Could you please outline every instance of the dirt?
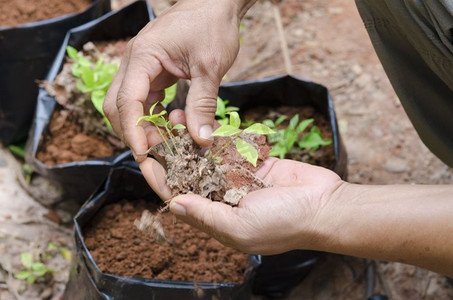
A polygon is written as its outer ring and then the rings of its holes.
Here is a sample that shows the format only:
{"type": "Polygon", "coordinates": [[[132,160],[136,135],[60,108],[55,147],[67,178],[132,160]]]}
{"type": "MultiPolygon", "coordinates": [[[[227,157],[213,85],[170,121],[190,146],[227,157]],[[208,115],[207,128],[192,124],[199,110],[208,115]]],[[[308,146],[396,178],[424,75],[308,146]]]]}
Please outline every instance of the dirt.
{"type": "Polygon", "coordinates": [[[88,225],[84,229],[85,242],[99,268],[104,272],[112,274],[135,277],[171,280],[192,281],[198,282],[241,283],[244,278],[244,273],[248,265],[248,255],[224,246],[203,232],[199,231],[184,223],[176,221],[170,212],[156,215],[162,225],[166,240],[163,242],[155,237],[140,230],[134,225],[134,221],[141,218],[142,212],[147,211],[157,212],[155,204],[142,200],[123,200],[118,203],[109,204],[103,207],[88,225]]]}
{"type": "MultiPolygon", "coordinates": [[[[42,139],[37,156],[39,160],[49,166],[83,160],[106,157],[125,151],[125,146],[107,125],[103,118],[93,105],[89,93],[82,93],[77,87],[78,78],[72,75],[71,69],[74,63],[71,59],[66,59],[62,69],[53,82],[42,81],[41,85],[46,88],[49,94],[54,96],[58,104],[51,118],[48,133],[42,139]]],[[[83,46],[83,55],[95,61],[100,59],[105,62],[119,65],[120,58],[125,49],[127,43],[126,39],[121,41],[88,43],[83,46]]]]}
{"type": "Polygon", "coordinates": [[[270,148],[266,142],[266,137],[254,134],[242,133],[239,137],[249,143],[258,151],[258,160],[255,167],[238,153],[234,143],[231,138],[216,137],[210,150],[201,149],[193,140],[187,132],[180,130],[178,135],[169,143],[173,149],[171,154],[164,143],[151,147],[151,154],[159,161],[164,162],[167,170],[167,183],[172,191],[173,196],[190,193],[197,194],[215,201],[219,201],[235,206],[248,193],[268,186],[253,174],[262,164],[268,156],[270,148]]]}
{"type": "MultiPolygon", "coordinates": [[[[290,73],[325,85],[332,94],[339,125],[348,154],[349,182],[364,184],[453,184],[453,170],[441,162],[423,145],[400,104],[377,58],[353,1],[349,0],[284,0],[279,4],[292,65],[292,72],[285,69],[279,38],[272,12],[270,1],[259,1],[247,14],[243,22],[241,50],[235,64],[225,77],[226,81],[246,80],[281,74],[290,73]]],[[[20,270],[19,253],[35,248],[35,244],[44,240],[40,234],[51,236],[58,233],[69,242],[74,236],[71,232],[62,233],[61,227],[39,226],[29,221],[42,211],[36,208],[37,202],[30,198],[14,179],[14,174],[10,160],[5,165],[0,158],[0,203],[2,207],[0,214],[2,236],[0,246],[0,299],[44,299],[40,293],[49,294],[48,289],[54,289],[53,296],[58,296],[62,291],[69,268],[69,262],[58,269],[63,278],[59,280],[59,285],[26,287],[26,291],[19,296],[16,292],[21,283],[7,275],[20,270]],[[32,205],[23,205],[24,198],[32,205]]],[[[367,263],[363,259],[334,255],[326,255],[315,266],[308,276],[282,300],[305,299],[364,299],[367,263]]],[[[420,299],[453,299],[453,289],[444,276],[421,268],[399,263],[377,261],[378,271],[386,285],[378,287],[393,300],[420,299]]],[[[170,0],[148,0],[157,15],[169,7],[170,0]]],[[[112,8],[117,9],[133,0],[112,0],[112,8]]],[[[41,193],[49,198],[48,190],[42,189],[41,193]]],[[[252,299],[263,300],[263,296],[252,299]]]]}
{"type": "Polygon", "coordinates": [[[0,5],[1,9],[0,14],[0,27],[13,27],[25,23],[48,19],[58,17],[67,14],[80,12],[86,9],[90,5],[92,1],[88,0],[69,0],[65,1],[55,0],[0,0],[0,5]]]}

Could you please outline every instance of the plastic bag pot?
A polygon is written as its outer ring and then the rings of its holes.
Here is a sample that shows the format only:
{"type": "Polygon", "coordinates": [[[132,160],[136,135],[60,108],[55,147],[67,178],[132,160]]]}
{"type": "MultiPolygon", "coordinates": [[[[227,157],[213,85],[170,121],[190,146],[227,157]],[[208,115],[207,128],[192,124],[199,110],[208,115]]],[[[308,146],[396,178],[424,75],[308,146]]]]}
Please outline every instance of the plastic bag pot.
{"type": "MultiPolygon", "coordinates": [[[[242,284],[216,283],[197,283],[185,281],[177,281],[136,278],[113,275],[101,272],[86,246],[84,241],[83,228],[96,214],[102,206],[124,199],[132,200],[143,199],[160,204],[161,200],[149,187],[142,175],[133,162],[130,166],[123,166],[114,169],[102,187],[82,207],[74,219],[75,231],[75,253],[71,264],[69,280],[65,292],[65,299],[71,300],[110,299],[122,299],[126,300],[147,299],[183,300],[194,299],[220,299],[224,300],[233,299],[250,299],[251,293],[251,279],[254,269],[259,263],[257,256],[250,256],[250,268],[242,284]],[[203,296],[199,297],[201,288],[203,296]]],[[[154,251],[151,247],[148,251],[154,251]]]]}
{"type": "Polygon", "coordinates": [[[110,11],[110,0],[94,0],[86,10],[80,13],[70,14],[55,18],[23,24],[15,27],[0,27],[0,72],[1,76],[0,85],[0,141],[5,144],[22,141],[26,139],[33,118],[38,90],[37,80],[42,80],[48,71],[59,49],[68,30],[94,19],[110,11]]]}
{"type": "MultiPolygon", "coordinates": [[[[129,150],[120,155],[56,165],[51,167],[47,166],[36,158],[42,137],[47,133],[49,123],[56,105],[55,98],[47,93],[42,87],[39,91],[34,119],[26,147],[26,160],[36,172],[58,184],[63,190],[65,197],[80,203],[86,200],[106,178],[111,168],[126,157],[131,155],[129,150]]],[[[111,12],[93,21],[70,30],[65,38],[46,78],[47,81],[53,81],[63,67],[67,44],[79,49],[88,41],[103,41],[124,39],[135,36],[154,16],[153,11],[145,1],[137,1],[117,11],[111,12]]]]}
{"type": "MultiPolygon", "coordinates": [[[[339,133],[333,101],[326,87],[292,76],[285,75],[255,80],[223,84],[219,90],[219,97],[229,100],[229,105],[239,107],[242,112],[257,106],[267,106],[271,107],[308,105],[314,107],[316,111],[324,116],[330,124],[332,132],[332,139],[335,156],[335,165],[333,169],[343,180],[347,178],[347,154],[339,133]]],[[[267,256],[262,256],[260,265],[253,280],[253,293],[273,297],[281,297],[300,282],[307,275],[323,253],[314,251],[303,251],[297,250],[277,255],[267,256]]],[[[172,103],[172,108],[184,108],[185,102],[181,101],[172,103]]]]}

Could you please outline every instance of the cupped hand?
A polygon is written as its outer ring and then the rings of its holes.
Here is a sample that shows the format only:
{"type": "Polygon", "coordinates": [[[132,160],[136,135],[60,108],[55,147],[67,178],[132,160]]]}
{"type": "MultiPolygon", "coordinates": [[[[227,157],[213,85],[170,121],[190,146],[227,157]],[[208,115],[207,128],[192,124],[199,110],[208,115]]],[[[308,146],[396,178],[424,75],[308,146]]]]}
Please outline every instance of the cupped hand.
{"type": "Polygon", "coordinates": [[[187,127],[191,135],[197,143],[203,146],[209,145],[216,107],[216,98],[221,80],[232,64],[237,55],[239,47],[239,17],[236,6],[230,1],[220,1],[214,5],[208,0],[181,0],[148,24],[138,35],[129,42],[118,72],[108,91],[104,105],[104,110],[114,130],[132,150],[137,161],[142,162],[146,156],[142,154],[159,140],[151,125],[143,121],[140,127],[136,125],[137,119],[147,113],[152,104],[164,99],[164,89],[175,83],[178,78],[190,79],[191,83],[186,102],[187,127]]]}
{"type": "Polygon", "coordinates": [[[344,182],[333,172],[327,169],[295,161],[271,158],[258,170],[257,175],[274,187],[259,190],[246,195],[241,201],[238,207],[232,207],[226,204],[209,200],[196,195],[183,195],[175,197],[170,204],[170,209],[177,217],[185,222],[206,232],[224,244],[247,253],[264,254],[274,254],[296,249],[314,249],[323,237],[319,235],[318,226],[324,226],[323,213],[329,205],[330,197],[344,182]]]}

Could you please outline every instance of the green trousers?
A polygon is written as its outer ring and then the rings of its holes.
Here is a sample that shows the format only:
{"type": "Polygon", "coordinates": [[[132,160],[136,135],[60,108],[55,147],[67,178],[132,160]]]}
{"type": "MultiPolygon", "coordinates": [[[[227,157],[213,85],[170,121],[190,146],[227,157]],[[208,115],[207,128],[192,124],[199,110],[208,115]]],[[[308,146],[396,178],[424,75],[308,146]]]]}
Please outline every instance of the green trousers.
{"type": "Polygon", "coordinates": [[[453,0],[356,0],[356,4],[377,54],[406,112],[423,142],[438,157],[449,166],[453,168],[453,0]]]}

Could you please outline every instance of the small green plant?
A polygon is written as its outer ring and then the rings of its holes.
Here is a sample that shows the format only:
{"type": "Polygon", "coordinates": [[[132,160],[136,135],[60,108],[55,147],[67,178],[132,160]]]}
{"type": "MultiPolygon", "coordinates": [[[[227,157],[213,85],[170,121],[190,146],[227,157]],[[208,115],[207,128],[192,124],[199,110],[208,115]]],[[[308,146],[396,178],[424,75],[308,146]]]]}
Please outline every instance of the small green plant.
{"type": "Polygon", "coordinates": [[[15,274],[14,277],[18,279],[25,280],[30,285],[34,284],[36,280],[43,277],[49,273],[54,273],[54,270],[49,268],[43,263],[39,261],[34,261],[31,253],[27,252],[21,253],[21,263],[25,269],[15,274]]]}
{"type": "MultiPolygon", "coordinates": [[[[185,125],[179,124],[173,125],[170,121],[166,120],[164,116],[168,113],[165,109],[158,113],[154,113],[154,109],[159,102],[155,102],[151,107],[149,111],[149,115],[140,117],[137,121],[137,125],[142,121],[146,121],[152,123],[156,128],[159,134],[162,138],[164,143],[166,144],[167,148],[172,155],[174,155],[172,148],[168,143],[169,138],[175,147],[174,141],[175,135],[171,132],[174,130],[181,129],[185,129],[185,125]],[[165,129],[164,133],[161,128],[165,129]]],[[[178,151],[178,147],[173,148],[178,151]]]]}
{"type": "Polygon", "coordinates": [[[272,129],[265,125],[260,123],[255,123],[244,129],[240,129],[241,125],[241,120],[238,113],[234,111],[226,113],[229,115],[228,123],[222,125],[213,132],[212,136],[226,137],[230,137],[230,139],[217,153],[213,154],[214,159],[224,148],[229,146],[233,142],[235,142],[236,148],[239,154],[247,159],[252,165],[256,167],[258,157],[258,153],[256,149],[249,143],[238,137],[244,132],[265,135],[276,133],[272,129]]]}
{"type": "Polygon", "coordinates": [[[297,114],[291,118],[287,127],[283,129],[276,129],[280,124],[286,120],[285,116],[278,117],[275,122],[269,119],[264,120],[263,123],[277,132],[268,136],[268,142],[273,145],[273,146],[269,155],[279,157],[282,159],[294,148],[310,150],[316,150],[321,146],[328,145],[333,142],[329,139],[322,139],[321,132],[317,126],[312,126],[309,132],[302,135],[309,125],[313,123],[314,119],[307,119],[299,122],[299,115],[297,114]]]}
{"type": "Polygon", "coordinates": [[[223,100],[222,98],[218,97],[217,98],[217,108],[215,114],[217,121],[220,125],[224,125],[229,123],[229,118],[228,113],[232,112],[236,112],[239,111],[239,108],[234,106],[228,106],[229,100],[223,100]]]}
{"type": "Polygon", "coordinates": [[[87,58],[81,53],[80,53],[73,47],[67,45],[67,54],[74,62],[71,69],[72,73],[75,77],[80,79],[76,84],[77,88],[83,93],[89,93],[93,105],[100,114],[102,115],[105,122],[109,128],[111,128],[110,124],[103,111],[103,105],[106,94],[109,87],[112,82],[114,77],[118,70],[118,66],[115,64],[110,64],[99,59],[95,62],[87,58]]]}

